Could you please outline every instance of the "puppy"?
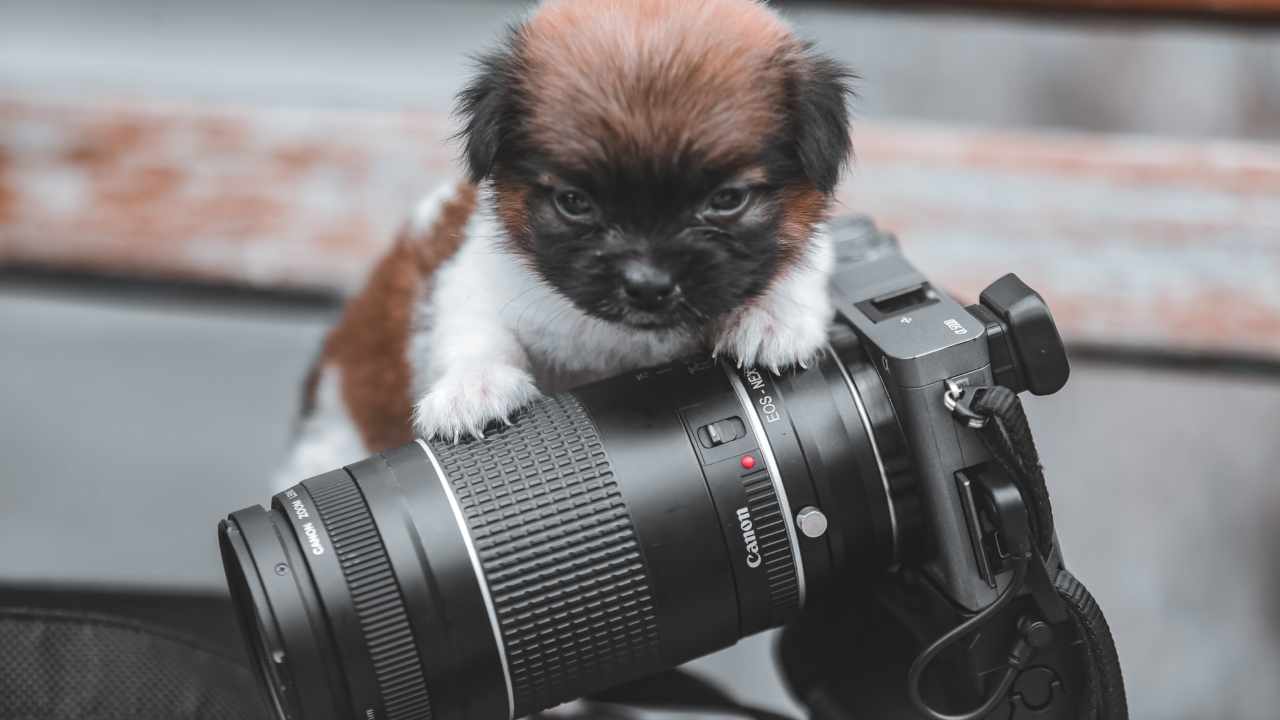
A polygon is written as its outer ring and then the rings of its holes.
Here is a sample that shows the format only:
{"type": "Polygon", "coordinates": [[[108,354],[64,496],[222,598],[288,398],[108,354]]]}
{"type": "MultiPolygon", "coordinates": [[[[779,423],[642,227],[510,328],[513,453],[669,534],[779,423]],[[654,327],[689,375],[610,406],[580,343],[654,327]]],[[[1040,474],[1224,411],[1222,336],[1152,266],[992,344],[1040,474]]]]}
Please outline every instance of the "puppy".
{"type": "Polygon", "coordinates": [[[823,346],[831,313],[826,286],[834,257],[822,227],[850,147],[847,104],[852,74],[802,41],[770,7],[751,0],[552,0],[510,30],[500,48],[480,59],[478,73],[458,98],[468,181],[449,185],[426,198],[329,336],[307,386],[301,439],[287,473],[290,482],[421,436],[459,442],[506,420],[538,395],[703,350],[775,371],[806,363],[823,346]]]}

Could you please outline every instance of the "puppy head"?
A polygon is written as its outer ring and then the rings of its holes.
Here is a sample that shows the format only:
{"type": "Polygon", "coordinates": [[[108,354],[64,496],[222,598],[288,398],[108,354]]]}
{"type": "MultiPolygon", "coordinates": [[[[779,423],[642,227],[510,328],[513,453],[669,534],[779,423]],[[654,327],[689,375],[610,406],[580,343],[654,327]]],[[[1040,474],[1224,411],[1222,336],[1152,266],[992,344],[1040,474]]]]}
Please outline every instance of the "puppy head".
{"type": "Polygon", "coordinates": [[[551,0],[510,31],[502,48],[481,58],[480,71],[458,100],[466,162],[473,181],[489,181],[513,250],[578,307],[600,318],[643,328],[701,327],[762,293],[776,276],[801,259],[814,225],[825,218],[831,195],[850,152],[847,100],[852,73],[799,40],[771,10],[754,0],[631,0],[551,0]]]}

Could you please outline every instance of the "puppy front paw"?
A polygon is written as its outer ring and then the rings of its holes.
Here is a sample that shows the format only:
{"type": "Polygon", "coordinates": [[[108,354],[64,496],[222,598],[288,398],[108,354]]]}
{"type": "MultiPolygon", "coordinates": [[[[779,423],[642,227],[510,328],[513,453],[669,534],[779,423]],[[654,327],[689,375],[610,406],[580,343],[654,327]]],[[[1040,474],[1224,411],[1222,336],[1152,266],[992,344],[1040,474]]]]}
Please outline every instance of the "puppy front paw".
{"type": "Polygon", "coordinates": [[[734,357],[740,367],[764,367],[776,374],[789,367],[798,366],[806,369],[828,341],[826,315],[800,312],[790,315],[777,315],[768,307],[750,307],[741,311],[731,319],[716,341],[713,355],[734,357]]]}
{"type": "Polygon", "coordinates": [[[467,437],[483,438],[486,426],[495,421],[509,422],[510,415],[538,397],[540,393],[530,375],[522,369],[506,365],[483,365],[448,372],[433,383],[429,391],[418,400],[413,411],[413,424],[415,432],[422,438],[437,438],[455,443],[467,437]]]}

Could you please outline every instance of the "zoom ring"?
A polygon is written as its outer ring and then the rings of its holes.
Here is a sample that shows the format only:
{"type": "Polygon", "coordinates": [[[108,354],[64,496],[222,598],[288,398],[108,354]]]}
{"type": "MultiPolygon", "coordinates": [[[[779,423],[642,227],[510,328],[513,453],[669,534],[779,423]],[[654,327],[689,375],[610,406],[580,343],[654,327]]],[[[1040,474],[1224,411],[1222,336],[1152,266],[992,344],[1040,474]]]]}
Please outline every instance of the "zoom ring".
{"type": "Polygon", "coordinates": [[[416,645],[412,634],[401,593],[379,534],[360,491],[348,475],[334,473],[335,481],[307,486],[328,532],[350,592],[352,601],[373,667],[376,683],[383,706],[383,720],[430,720],[432,714],[430,701],[416,645]]]}
{"type": "Polygon", "coordinates": [[[741,479],[768,583],[770,599],[774,620],[780,622],[799,607],[799,586],[791,545],[775,488],[767,470],[762,470],[741,479]]]}
{"type": "Polygon", "coordinates": [[[436,444],[432,447],[463,511],[491,593],[508,661],[516,717],[578,697],[584,690],[621,681],[623,671],[655,671],[662,668],[654,600],[634,529],[596,428],[574,397],[546,397],[525,410],[515,424],[489,436],[485,443],[436,444]]]}

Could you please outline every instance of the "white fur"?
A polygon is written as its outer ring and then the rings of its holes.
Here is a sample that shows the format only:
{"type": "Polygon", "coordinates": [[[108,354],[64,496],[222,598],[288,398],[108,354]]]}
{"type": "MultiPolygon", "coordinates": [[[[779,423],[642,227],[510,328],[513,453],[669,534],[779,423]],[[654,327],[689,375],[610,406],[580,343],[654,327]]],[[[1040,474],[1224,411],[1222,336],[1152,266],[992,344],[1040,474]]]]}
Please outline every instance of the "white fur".
{"type": "Polygon", "coordinates": [[[834,268],[834,250],[825,228],[819,228],[811,239],[806,256],[777,279],[768,293],[731,315],[715,344],[714,353],[735,358],[739,366],[761,366],[777,373],[784,368],[795,365],[806,367],[827,340],[827,326],[833,314],[828,287],[828,280],[834,268]]]}
{"type": "Polygon", "coordinates": [[[445,183],[421,198],[415,206],[409,220],[408,231],[414,236],[421,236],[432,229],[444,205],[452,199],[456,194],[458,187],[457,183],[445,183]]]}
{"type": "MultiPolygon", "coordinates": [[[[602,321],[579,310],[506,249],[498,222],[487,212],[479,209],[468,222],[462,247],[439,271],[417,310],[420,328],[409,347],[417,400],[414,411],[415,430],[422,436],[456,440],[468,434],[480,436],[486,423],[504,419],[544,391],[554,391],[568,381],[582,382],[668,361],[705,348],[705,339],[686,331],[649,331],[602,321]]],[[[825,233],[817,234],[807,256],[748,307],[731,316],[714,342],[716,350],[749,365],[759,364],[775,371],[810,360],[826,341],[826,327],[831,315],[826,283],[833,266],[833,252],[825,233]]]]}
{"type": "Polygon", "coordinates": [[[699,338],[689,332],[640,330],[603,321],[583,313],[506,250],[499,223],[486,210],[476,210],[465,229],[465,241],[457,253],[436,272],[434,281],[418,307],[419,330],[410,346],[415,387],[419,395],[414,414],[415,429],[423,436],[455,440],[466,434],[479,435],[489,421],[504,419],[541,393],[539,389],[554,390],[568,377],[583,381],[612,375],[629,369],[660,363],[699,349],[699,338]]]}
{"type": "Polygon", "coordinates": [[[483,428],[494,419],[508,422],[511,414],[540,395],[538,388],[529,372],[518,365],[499,362],[487,362],[468,367],[455,367],[436,379],[429,392],[423,394],[414,409],[413,419],[415,427],[422,436],[445,438],[455,442],[465,435],[483,437],[483,428]]]}
{"type": "Polygon", "coordinates": [[[272,482],[273,491],[279,492],[306,479],[362,459],[369,453],[347,412],[346,406],[341,397],[341,372],[337,366],[327,366],[322,369],[317,387],[313,412],[302,420],[297,439],[284,466],[280,468],[272,482]]]}

